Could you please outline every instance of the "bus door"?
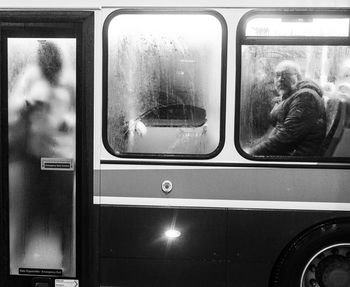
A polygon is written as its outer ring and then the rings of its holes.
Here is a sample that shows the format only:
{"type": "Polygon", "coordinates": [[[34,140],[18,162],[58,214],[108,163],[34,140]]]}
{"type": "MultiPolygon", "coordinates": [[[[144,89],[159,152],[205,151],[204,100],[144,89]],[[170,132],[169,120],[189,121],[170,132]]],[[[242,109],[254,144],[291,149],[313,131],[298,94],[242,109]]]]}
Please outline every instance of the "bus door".
{"type": "Polygon", "coordinates": [[[86,253],[82,241],[88,242],[83,230],[86,219],[88,193],[90,186],[87,175],[89,171],[89,158],[83,158],[82,154],[90,156],[87,144],[89,135],[85,130],[91,130],[91,124],[85,120],[82,113],[91,97],[87,91],[85,76],[88,77],[86,61],[90,52],[87,44],[89,35],[83,33],[83,28],[91,24],[92,13],[18,12],[0,14],[1,34],[1,137],[3,219],[2,234],[3,261],[1,286],[45,287],[62,286],[79,286],[82,282],[83,264],[86,253]]]}

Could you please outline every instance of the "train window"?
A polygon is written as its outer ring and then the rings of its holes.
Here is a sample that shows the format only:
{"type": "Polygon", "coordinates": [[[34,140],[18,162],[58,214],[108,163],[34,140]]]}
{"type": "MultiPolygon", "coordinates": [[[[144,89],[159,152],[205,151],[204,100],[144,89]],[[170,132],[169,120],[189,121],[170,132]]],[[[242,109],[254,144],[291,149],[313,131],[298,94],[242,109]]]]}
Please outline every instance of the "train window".
{"type": "Polygon", "coordinates": [[[350,77],[349,17],[332,17],[328,15],[315,17],[310,14],[297,15],[293,12],[282,14],[261,17],[257,16],[245,19],[246,29],[241,26],[241,32],[238,36],[240,70],[238,74],[240,84],[237,88],[240,95],[238,109],[239,130],[235,137],[239,139],[237,148],[244,155],[255,159],[280,160],[287,160],[306,161],[313,160],[328,161],[345,159],[350,156],[350,127],[349,123],[350,91],[350,77]]]}
{"type": "Polygon", "coordinates": [[[105,86],[104,103],[105,110],[104,141],[108,150],[117,156],[145,156],[208,157],[215,153],[221,143],[222,99],[223,95],[222,82],[225,78],[222,73],[225,35],[222,20],[214,13],[147,12],[123,11],[110,15],[105,24],[104,55],[104,82],[105,86]]]}

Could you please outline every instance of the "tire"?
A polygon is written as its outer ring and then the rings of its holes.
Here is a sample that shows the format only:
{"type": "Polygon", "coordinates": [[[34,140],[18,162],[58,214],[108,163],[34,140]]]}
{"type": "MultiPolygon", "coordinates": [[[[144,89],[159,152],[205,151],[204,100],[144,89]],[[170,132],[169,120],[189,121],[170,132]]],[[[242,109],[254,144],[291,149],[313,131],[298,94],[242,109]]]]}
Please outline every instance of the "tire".
{"type": "Polygon", "coordinates": [[[287,246],[278,259],[272,272],[269,286],[274,287],[350,287],[350,219],[338,219],[318,225],[305,232],[296,238],[292,243],[287,246]]]}

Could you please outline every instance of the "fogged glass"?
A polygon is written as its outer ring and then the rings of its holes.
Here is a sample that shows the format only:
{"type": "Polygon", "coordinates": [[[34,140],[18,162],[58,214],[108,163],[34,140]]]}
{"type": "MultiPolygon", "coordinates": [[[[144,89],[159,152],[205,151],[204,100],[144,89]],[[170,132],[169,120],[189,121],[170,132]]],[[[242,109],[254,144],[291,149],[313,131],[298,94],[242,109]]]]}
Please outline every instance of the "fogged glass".
{"type": "Polygon", "coordinates": [[[8,88],[9,164],[10,230],[10,274],[75,276],[76,270],[75,231],[76,227],[75,212],[75,177],[74,164],[75,160],[76,82],[76,39],[52,39],[8,38],[8,88]]]}
{"type": "Polygon", "coordinates": [[[301,145],[310,147],[314,138],[310,137],[313,132],[316,138],[315,130],[320,120],[325,120],[323,140],[318,146],[314,145],[315,150],[319,148],[319,152],[309,150],[305,155],[315,155],[325,157],[350,157],[350,144],[349,140],[350,130],[349,116],[350,106],[350,47],[346,46],[289,46],[267,45],[242,45],[240,128],[240,144],[244,151],[254,155],[257,147],[263,148],[266,142],[271,143],[274,133],[279,132],[279,139],[273,143],[269,153],[265,148],[265,155],[280,155],[285,156],[304,155],[292,153],[296,150],[300,150],[301,145]],[[311,94],[323,101],[325,115],[314,116],[315,124],[311,124],[309,115],[317,110],[323,111],[318,107],[308,108],[309,103],[306,99],[311,94]],[[295,81],[295,85],[289,95],[284,96],[278,93],[278,79],[286,78],[291,76],[295,81]],[[293,69],[283,72],[275,70],[286,60],[295,64],[300,67],[300,79],[295,74],[293,69]],[[293,96],[298,99],[298,92],[300,100],[297,110],[290,100],[293,96]],[[306,115],[298,111],[310,110],[306,115]],[[286,145],[294,145],[288,152],[286,145]],[[308,142],[303,141],[309,136],[308,142]]]}
{"type": "Polygon", "coordinates": [[[246,30],[246,36],[263,36],[267,37],[272,36],[311,36],[334,37],[348,37],[349,33],[349,18],[318,18],[286,15],[285,17],[273,18],[253,18],[247,23],[246,30]]]}
{"type": "Polygon", "coordinates": [[[214,17],[210,15],[189,15],[129,14],[116,16],[109,24],[108,37],[108,108],[107,132],[108,142],[115,153],[151,153],[174,154],[207,154],[212,152],[218,147],[220,132],[221,63],[222,28],[220,22],[214,17]]]}

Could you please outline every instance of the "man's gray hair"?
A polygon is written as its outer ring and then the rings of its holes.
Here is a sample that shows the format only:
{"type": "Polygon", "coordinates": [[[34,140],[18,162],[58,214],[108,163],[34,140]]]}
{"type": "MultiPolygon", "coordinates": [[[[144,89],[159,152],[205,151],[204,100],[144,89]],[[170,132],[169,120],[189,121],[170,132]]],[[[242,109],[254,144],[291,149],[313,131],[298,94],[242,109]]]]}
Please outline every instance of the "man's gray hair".
{"type": "Polygon", "coordinates": [[[283,60],[283,61],[279,63],[276,67],[276,69],[288,71],[297,75],[297,78],[299,82],[302,79],[300,66],[295,62],[291,60],[283,60]]]}

